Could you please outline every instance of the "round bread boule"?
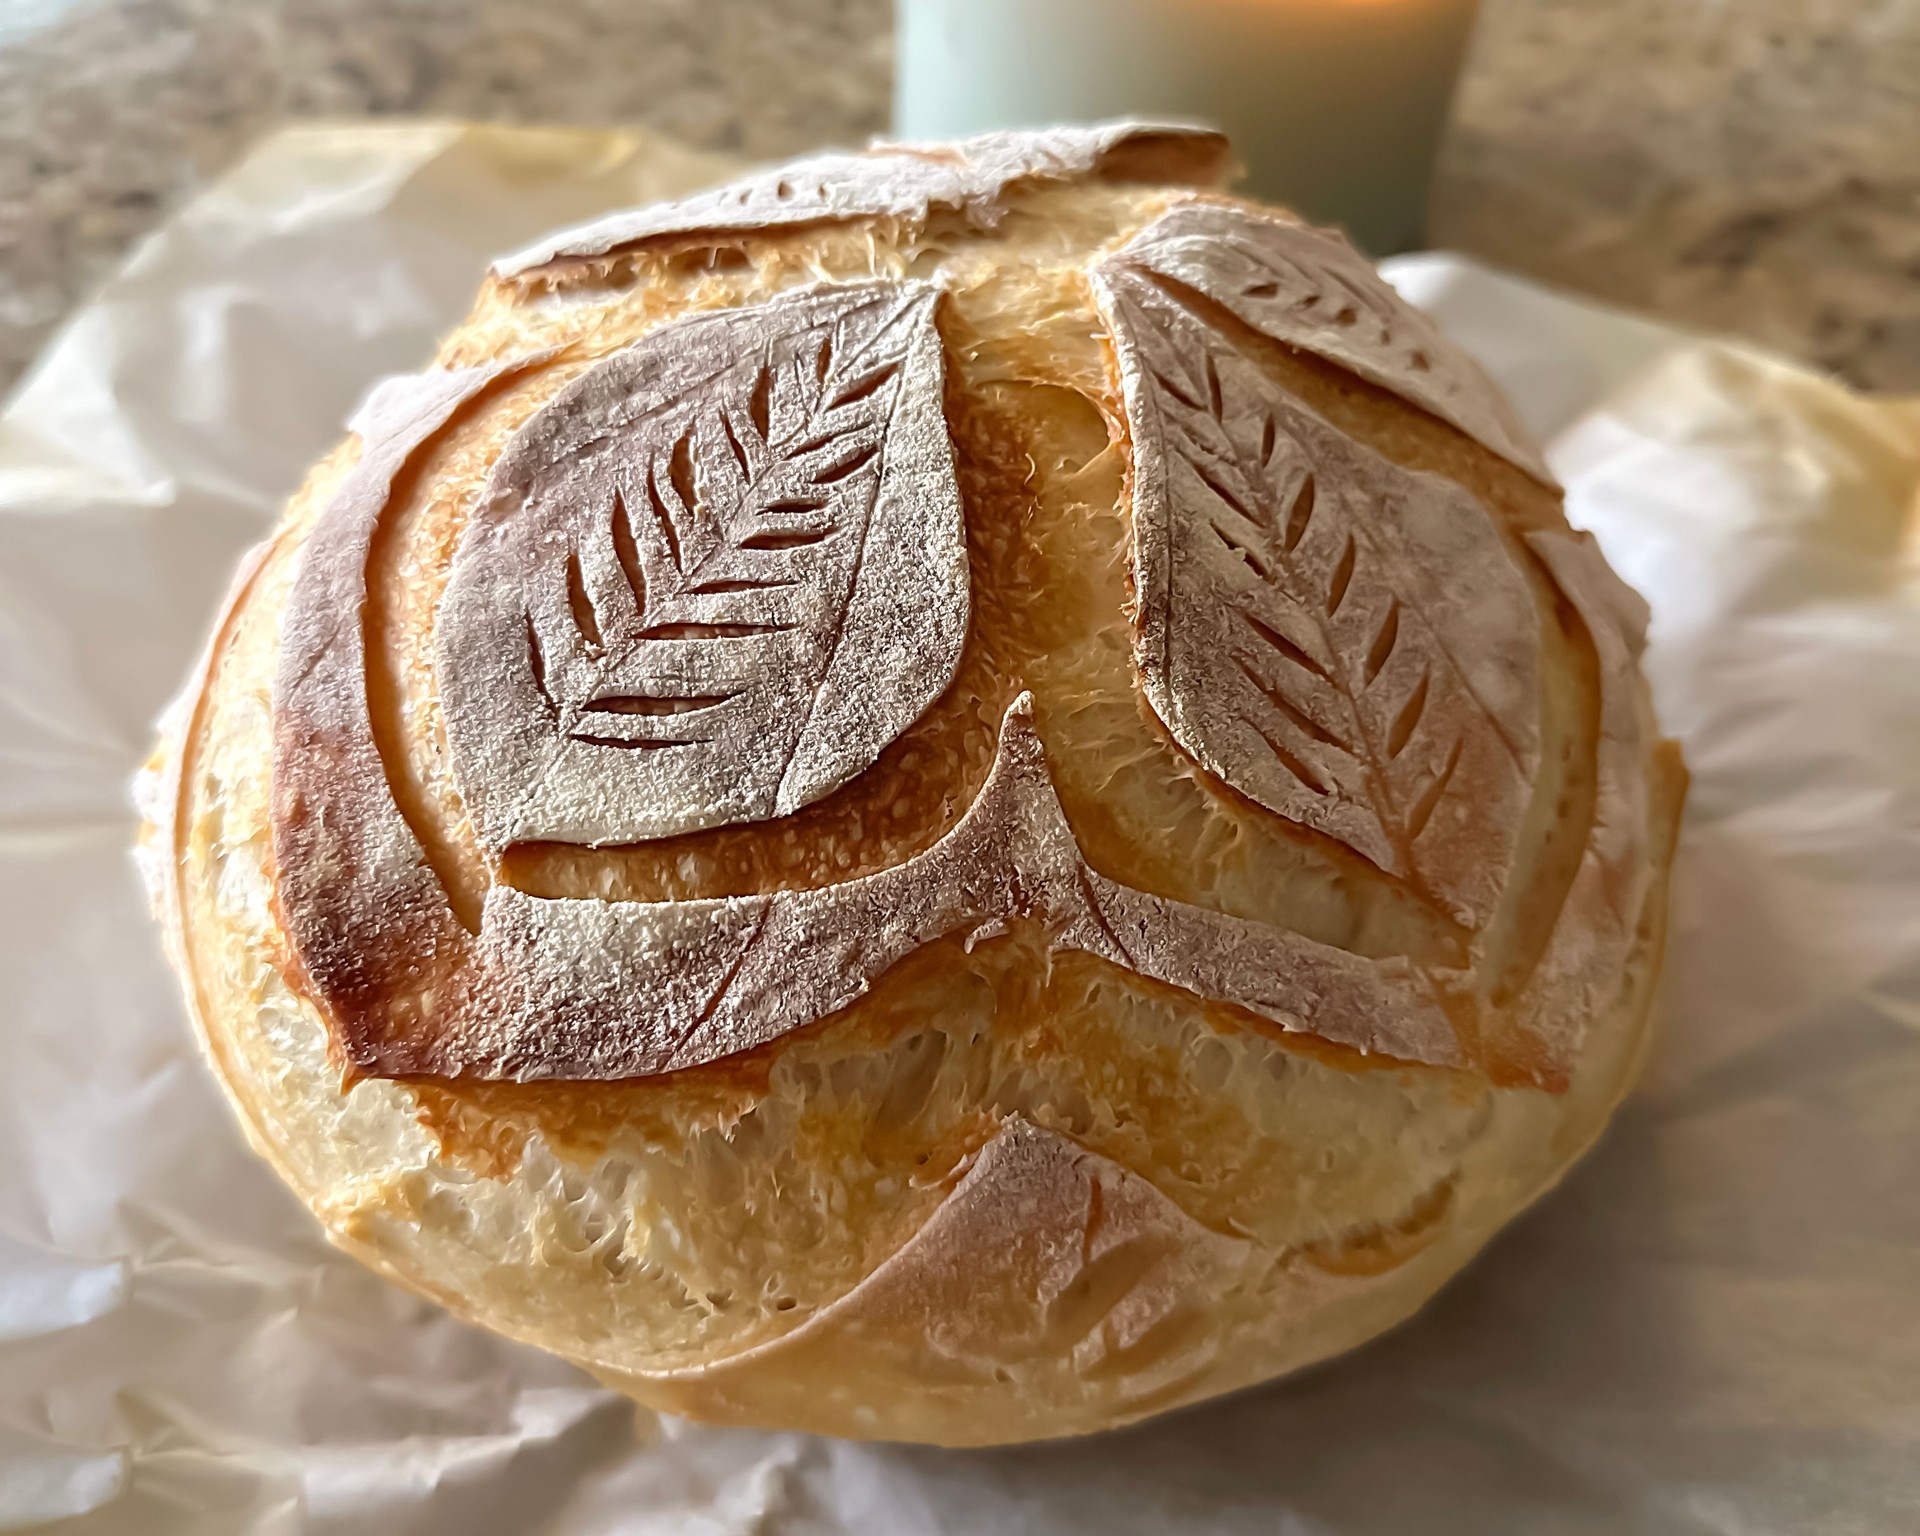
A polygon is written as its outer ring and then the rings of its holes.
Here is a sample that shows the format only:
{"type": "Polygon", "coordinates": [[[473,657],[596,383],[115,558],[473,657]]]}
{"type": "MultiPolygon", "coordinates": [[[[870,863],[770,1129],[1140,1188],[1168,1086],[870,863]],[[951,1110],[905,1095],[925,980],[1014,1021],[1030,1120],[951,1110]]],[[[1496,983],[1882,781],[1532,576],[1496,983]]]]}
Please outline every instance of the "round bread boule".
{"type": "Polygon", "coordinates": [[[467,1319],[560,1353],[651,1406],[704,1419],[858,1436],[976,1445],[1094,1431],[1277,1375],[1355,1345],[1408,1315],[1593,1141],[1643,1055],[1684,771],[1655,728],[1637,663],[1644,611],[1565,518],[1540,454],[1491,384],[1338,237],[1214,191],[1226,147],[1201,131],[1126,124],[823,157],[567,234],[500,263],[429,371],[381,386],[248,564],[144,780],[143,862],[207,1050],[253,1141],[346,1250],[467,1319]]]}

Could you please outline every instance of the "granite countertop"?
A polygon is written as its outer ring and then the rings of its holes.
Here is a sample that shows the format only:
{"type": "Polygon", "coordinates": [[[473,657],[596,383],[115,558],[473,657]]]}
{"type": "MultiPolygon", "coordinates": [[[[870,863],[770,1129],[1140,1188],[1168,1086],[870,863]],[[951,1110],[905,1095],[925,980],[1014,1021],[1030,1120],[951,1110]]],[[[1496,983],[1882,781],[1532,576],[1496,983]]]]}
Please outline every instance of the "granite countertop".
{"type": "MultiPolygon", "coordinates": [[[[1920,5],[1900,0],[1487,0],[1434,193],[1433,240],[1547,282],[1700,326],[1744,335],[1875,389],[1920,391],[1920,5]]],[[[140,235],[275,124],[292,118],[412,115],[591,124],[644,123],[705,147],[771,157],[829,142],[857,143],[886,127],[892,0],[10,0],[0,15],[0,386],[12,381],[65,313],[99,282],[140,235]]]]}

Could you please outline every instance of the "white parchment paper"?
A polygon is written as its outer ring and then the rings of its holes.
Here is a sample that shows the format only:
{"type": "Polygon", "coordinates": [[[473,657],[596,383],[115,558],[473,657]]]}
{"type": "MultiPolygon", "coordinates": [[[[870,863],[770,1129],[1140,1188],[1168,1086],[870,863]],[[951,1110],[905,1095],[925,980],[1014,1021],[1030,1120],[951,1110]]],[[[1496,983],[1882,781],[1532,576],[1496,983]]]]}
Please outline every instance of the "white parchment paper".
{"type": "Polygon", "coordinates": [[[1650,674],[1694,771],[1657,1059],[1597,1153],[1410,1326],[1300,1379],[1107,1438],[983,1454],[855,1445],[680,1425],[636,1413],[557,1362],[464,1328],[331,1253],[302,1209],[247,1152],[195,1050],[130,867],[127,786],[158,709],[182,677],[232,566],[379,373],[415,368],[465,308],[487,257],[557,225],[712,179],[721,163],[635,137],[431,127],[296,131],[271,140],[149,243],[61,337],[0,418],[0,1530],[59,1526],[87,1536],[306,1532],[368,1535],[998,1536],[1194,1532],[1303,1536],[1898,1533],[1920,1529],[1920,520],[1920,405],[1870,403],[1785,364],[1581,306],[1441,256],[1401,261],[1393,276],[1486,363],[1552,444],[1571,510],[1654,605],[1650,674]]]}

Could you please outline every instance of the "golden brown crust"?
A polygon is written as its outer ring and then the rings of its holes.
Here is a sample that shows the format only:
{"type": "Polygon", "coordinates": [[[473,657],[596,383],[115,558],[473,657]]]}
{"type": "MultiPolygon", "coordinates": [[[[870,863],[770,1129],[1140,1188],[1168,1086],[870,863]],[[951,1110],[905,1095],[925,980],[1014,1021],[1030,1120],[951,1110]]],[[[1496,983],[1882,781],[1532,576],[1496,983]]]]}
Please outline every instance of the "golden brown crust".
{"type": "MultiPolygon", "coordinates": [[[[1409,1312],[1592,1139],[1642,1054],[1683,775],[1656,733],[1636,664],[1644,618],[1560,509],[1485,383],[1321,236],[1224,203],[1101,179],[1069,157],[1044,174],[1002,177],[971,206],[731,230],[724,259],[692,265],[648,245],[569,279],[494,282],[433,373],[379,396],[352,449],[321,469],[241,590],[153,770],[164,817],[145,857],[212,1056],[252,1135],[341,1243],[463,1315],[562,1352],[654,1404],[724,1420],[965,1443],[1092,1430],[1259,1379],[1352,1345],[1409,1312]],[[582,776],[570,802],[540,803],[548,767],[495,771],[540,634],[555,726],[615,697],[613,735],[670,740],[759,663],[670,668],[671,649],[790,619],[809,636],[852,600],[793,549],[744,550],[771,515],[837,537],[876,514],[894,483],[929,556],[890,582],[893,618],[856,630],[881,702],[815,742],[813,787],[780,796],[810,728],[729,752],[743,774],[582,776]],[[905,429],[906,480],[863,461],[821,507],[780,501],[765,468],[796,395],[757,382],[806,359],[862,444],[905,429]],[[817,318],[896,315],[902,345],[873,370],[819,365],[817,318]],[[597,519],[645,491],[664,472],[686,564],[597,519]],[[1223,622],[1248,610],[1321,670],[1292,677],[1223,622]],[[1314,303],[1281,307],[1268,226],[1304,284],[1314,303]],[[823,608],[748,597],[775,564],[823,608]],[[596,439],[636,474],[569,479],[596,439]],[[739,337],[705,373],[678,334],[739,337]],[[1335,287],[1362,299],[1351,322],[1318,313],[1335,287]],[[1212,270],[1204,240],[1225,219],[1234,249],[1212,270]],[[737,384],[692,388],[658,357],[737,384]],[[636,671],[601,664],[631,627],[636,671]]],[[[978,176],[981,156],[921,146],[901,154],[978,176]]],[[[787,661],[811,698],[820,653],[797,641],[787,661]]]]}
{"type": "Polygon", "coordinates": [[[280,912],[306,986],[325,1002],[342,1057],[354,1067],[399,1073],[432,1070],[432,999],[462,985],[468,944],[416,834],[395,803],[372,723],[365,627],[370,553],[395,480],[415,452],[483,389],[537,359],[391,380],[373,393],[349,425],[361,441],[361,454],[304,544],[301,571],[290,598],[274,690],[274,849],[280,912]]]}

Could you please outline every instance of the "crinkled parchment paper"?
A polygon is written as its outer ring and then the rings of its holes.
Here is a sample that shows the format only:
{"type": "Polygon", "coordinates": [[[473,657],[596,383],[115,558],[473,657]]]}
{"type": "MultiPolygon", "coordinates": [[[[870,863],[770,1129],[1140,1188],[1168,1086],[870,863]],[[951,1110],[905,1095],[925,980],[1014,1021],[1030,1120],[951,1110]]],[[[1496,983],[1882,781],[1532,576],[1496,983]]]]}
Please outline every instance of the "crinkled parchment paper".
{"type": "Polygon", "coordinates": [[[1684,738],[1694,774],[1657,1059],[1599,1151],[1414,1322],[1358,1354],[1295,1380],[1112,1437],[993,1453],[947,1453],[688,1427],[637,1414],[560,1364],[458,1325],[331,1253],[304,1212],[250,1156],[198,1058],[134,880],[126,782],[199,642],[229,570],[377,374],[416,367],[465,307],[486,257],[605,207],[674,192],[719,173],[719,163],[630,137],[426,127],[294,132],[271,141],[155,238],[63,334],[0,423],[0,1530],[64,1517],[81,1533],[499,1533],[886,1533],[1411,1533],[1896,1533],[1920,1523],[1920,585],[1914,553],[1920,407],[1867,402],[1787,364],[1585,308],[1441,257],[1404,261],[1393,275],[1482,358],[1551,441],[1573,512],[1654,605],[1650,666],[1666,726],[1684,738]]]}

